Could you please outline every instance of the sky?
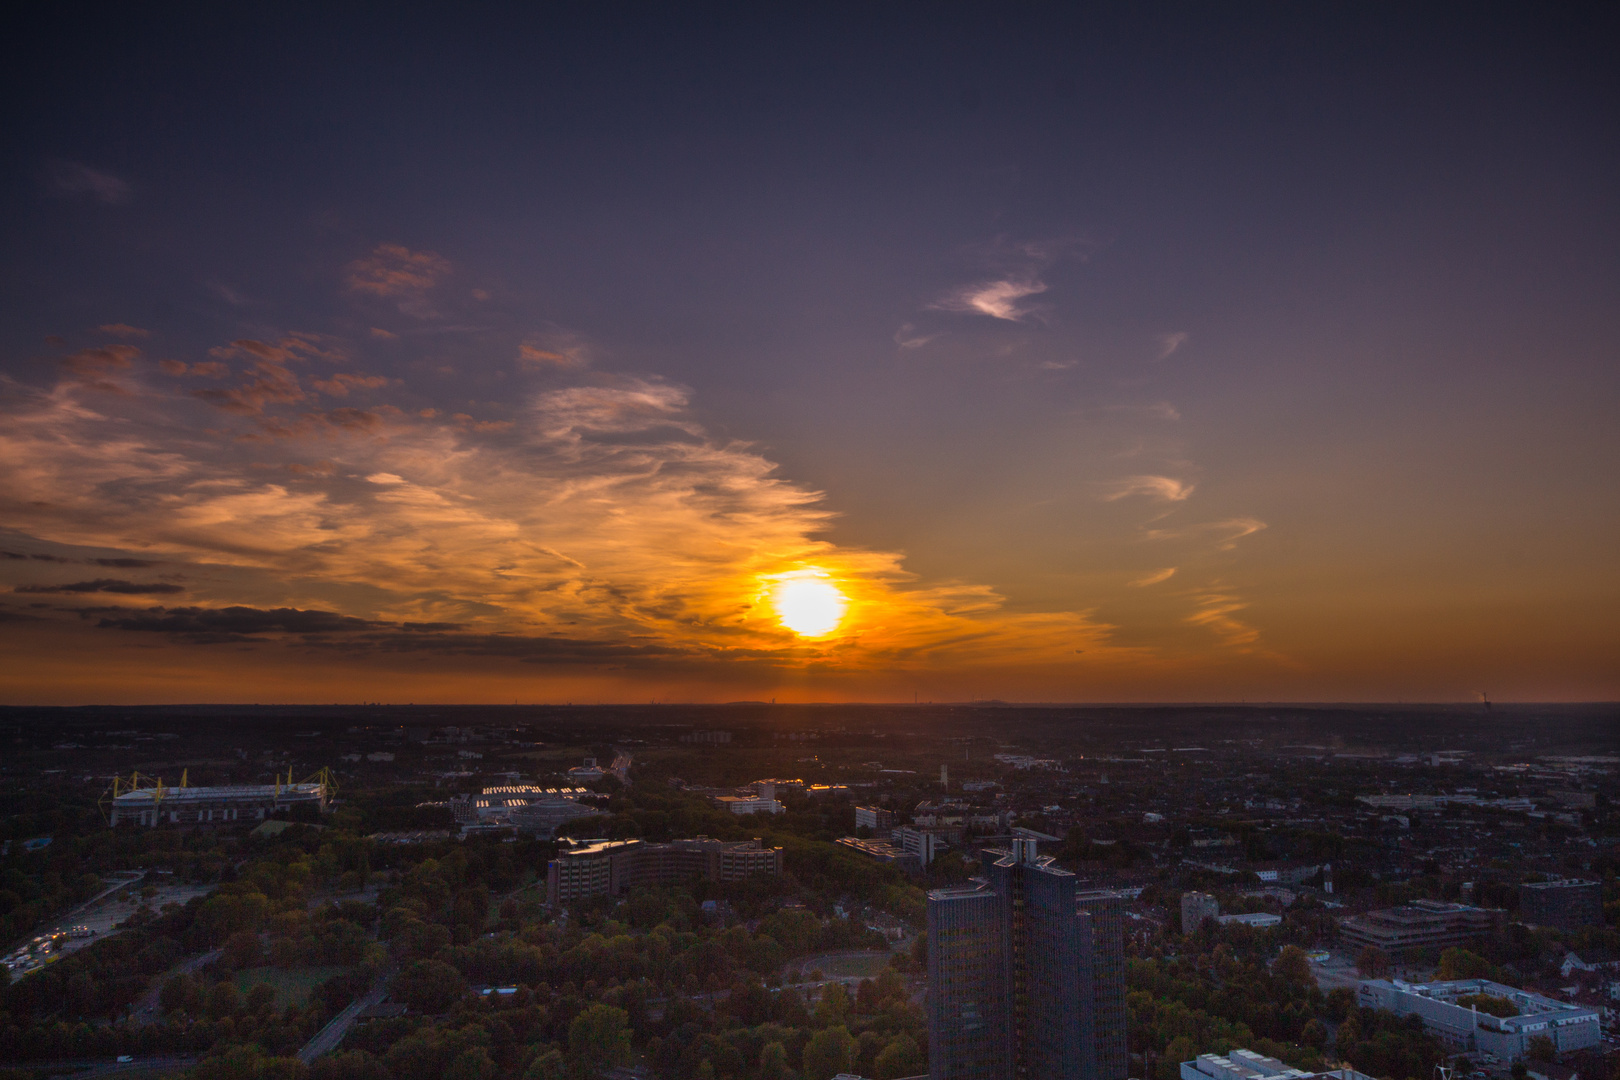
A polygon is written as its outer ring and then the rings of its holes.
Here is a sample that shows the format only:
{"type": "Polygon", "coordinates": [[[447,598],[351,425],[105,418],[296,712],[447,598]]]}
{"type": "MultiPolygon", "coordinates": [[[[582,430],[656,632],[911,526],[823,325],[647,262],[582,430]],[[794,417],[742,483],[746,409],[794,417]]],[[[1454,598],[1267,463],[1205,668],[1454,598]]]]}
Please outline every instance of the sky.
{"type": "Polygon", "coordinates": [[[37,7],[5,33],[0,225],[0,703],[234,702],[1044,701],[1048,702],[1620,700],[1620,17],[1613,5],[645,5],[607,3],[366,11],[289,5],[37,7]]]}

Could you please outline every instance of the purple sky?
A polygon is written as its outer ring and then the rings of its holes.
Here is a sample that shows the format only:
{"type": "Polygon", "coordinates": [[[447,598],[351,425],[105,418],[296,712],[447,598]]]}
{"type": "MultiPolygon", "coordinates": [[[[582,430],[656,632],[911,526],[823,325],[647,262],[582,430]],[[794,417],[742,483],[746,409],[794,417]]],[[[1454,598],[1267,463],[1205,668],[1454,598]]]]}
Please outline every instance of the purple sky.
{"type": "Polygon", "coordinates": [[[6,36],[0,335],[0,591],[0,701],[368,700],[1165,700],[1609,699],[1620,697],[1620,108],[1620,20],[1612,5],[991,7],[701,9],[601,4],[510,13],[388,13],[54,8],[6,36]],[[814,580],[843,597],[837,630],[805,637],[782,623],[782,583],[814,580]]]}

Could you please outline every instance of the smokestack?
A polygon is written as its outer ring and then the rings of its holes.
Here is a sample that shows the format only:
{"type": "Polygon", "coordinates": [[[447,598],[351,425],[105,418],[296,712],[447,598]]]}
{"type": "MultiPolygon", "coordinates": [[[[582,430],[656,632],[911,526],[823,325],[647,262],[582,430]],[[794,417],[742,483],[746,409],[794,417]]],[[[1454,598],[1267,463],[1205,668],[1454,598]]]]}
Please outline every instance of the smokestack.
{"type": "Polygon", "coordinates": [[[940,770],[940,782],[943,789],[948,790],[948,766],[942,763],[940,770]]]}

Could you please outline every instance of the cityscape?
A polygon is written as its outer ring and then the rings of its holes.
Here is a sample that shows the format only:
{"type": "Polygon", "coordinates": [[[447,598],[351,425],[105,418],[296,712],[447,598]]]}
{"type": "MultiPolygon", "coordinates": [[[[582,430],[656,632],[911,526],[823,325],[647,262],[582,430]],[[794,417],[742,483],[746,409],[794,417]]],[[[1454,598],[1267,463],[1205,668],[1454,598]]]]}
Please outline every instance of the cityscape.
{"type": "Polygon", "coordinates": [[[1612,706],[1296,707],[796,706],[741,703],[728,706],[13,708],[0,713],[8,1020],[0,1039],[17,1076],[150,1073],[204,1077],[493,1077],[1080,1078],[1087,1080],[1353,1080],[1431,1076],[1556,1080],[1612,1074],[1620,983],[1620,756],[1612,706]]]}
{"type": "Polygon", "coordinates": [[[829,3],[95,4],[20,4],[0,43],[0,1080],[1620,1080],[1620,3],[829,3]]]}

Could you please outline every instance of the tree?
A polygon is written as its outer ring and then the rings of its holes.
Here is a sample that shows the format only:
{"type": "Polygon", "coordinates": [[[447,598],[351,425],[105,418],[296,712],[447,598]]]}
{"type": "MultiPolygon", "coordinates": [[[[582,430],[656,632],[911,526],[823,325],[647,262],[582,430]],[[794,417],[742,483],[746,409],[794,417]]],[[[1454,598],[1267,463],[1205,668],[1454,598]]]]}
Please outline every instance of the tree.
{"type": "Polygon", "coordinates": [[[246,998],[246,1007],[249,1012],[257,1014],[266,1010],[274,1004],[276,993],[275,988],[269,983],[260,982],[251,987],[246,998]]]}
{"type": "Polygon", "coordinates": [[[538,1053],[523,1074],[523,1080],[565,1080],[567,1073],[566,1062],[561,1052],[554,1048],[548,1047],[538,1053]]]}
{"type": "Polygon", "coordinates": [[[431,960],[420,960],[408,964],[395,978],[392,985],[393,994],[413,1011],[428,1014],[442,1013],[468,992],[468,986],[461,974],[453,967],[441,961],[431,960]]]}
{"type": "Polygon", "coordinates": [[[239,997],[233,984],[228,982],[220,982],[213,987],[208,996],[208,1014],[215,1019],[220,1019],[234,1014],[238,1009],[240,1004],[239,997]]]}
{"type": "Polygon", "coordinates": [[[902,1034],[887,1045],[877,1056],[874,1067],[877,1080],[888,1080],[919,1075],[926,1071],[926,1065],[921,1051],[915,1040],[908,1034],[902,1034]]]}
{"type": "Polygon", "coordinates": [[[1556,1049],[1552,1040],[1543,1034],[1530,1038],[1527,1048],[1527,1055],[1530,1059],[1543,1062],[1553,1062],[1556,1058],[1556,1049]]]}
{"type": "Polygon", "coordinates": [[[569,1055],[578,1071],[588,1076],[601,1076],[611,1068],[629,1062],[631,1054],[631,1039],[628,1014],[624,1010],[598,1003],[590,1006],[573,1019],[568,1031],[569,1055]]]}
{"type": "Polygon", "coordinates": [[[1442,981],[1462,980],[1493,977],[1495,970],[1494,966],[1483,957],[1469,950],[1453,947],[1442,951],[1438,972],[1438,979],[1442,981]]]}
{"type": "Polygon", "coordinates": [[[823,986],[820,999],[814,1013],[816,1023],[820,1026],[830,1026],[843,1023],[849,1015],[851,1006],[849,995],[841,983],[830,983],[823,986]]]}
{"type": "Polygon", "coordinates": [[[235,969],[251,968],[257,965],[261,958],[261,949],[257,934],[247,930],[234,932],[225,942],[223,948],[224,958],[228,965],[235,969]]]}
{"type": "Polygon", "coordinates": [[[182,974],[171,977],[165,981],[159,993],[159,1002],[164,1012],[174,1012],[180,1010],[185,1005],[191,989],[191,980],[186,976],[182,974]]]}
{"type": "Polygon", "coordinates": [[[1303,950],[1296,945],[1290,945],[1283,948],[1272,966],[1273,974],[1287,984],[1303,988],[1309,988],[1315,986],[1315,979],[1311,971],[1309,962],[1303,950]]]}
{"type": "Polygon", "coordinates": [[[473,1046],[464,1050],[454,1058],[444,1073],[444,1080],[493,1080],[498,1074],[498,1068],[483,1046],[473,1046]]]}
{"type": "Polygon", "coordinates": [[[789,1068],[787,1051],[783,1043],[779,1041],[768,1042],[762,1049],[760,1056],[759,1074],[760,1080],[791,1080],[794,1072],[789,1068]]]}
{"type": "Polygon", "coordinates": [[[363,1050],[337,1051],[319,1058],[311,1065],[309,1080],[391,1080],[390,1072],[378,1058],[363,1050]]]}
{"type": "Polygon", "coordinates": [[[1382,951],[1371,945],[1362,947],[1357,957],[1356,966],[1359,974],[1368,979],[1381,978],[1388,972],[1389,966],[1388,958],[1382,951]]]}
{"type": "Polygon", "coordinates": [[[803,1056],[804,1080],[830,1080],[838,1074],[850,1071],[857,1041],[841,1023],[816,1032],[806,1044],[803,1056]]]}

